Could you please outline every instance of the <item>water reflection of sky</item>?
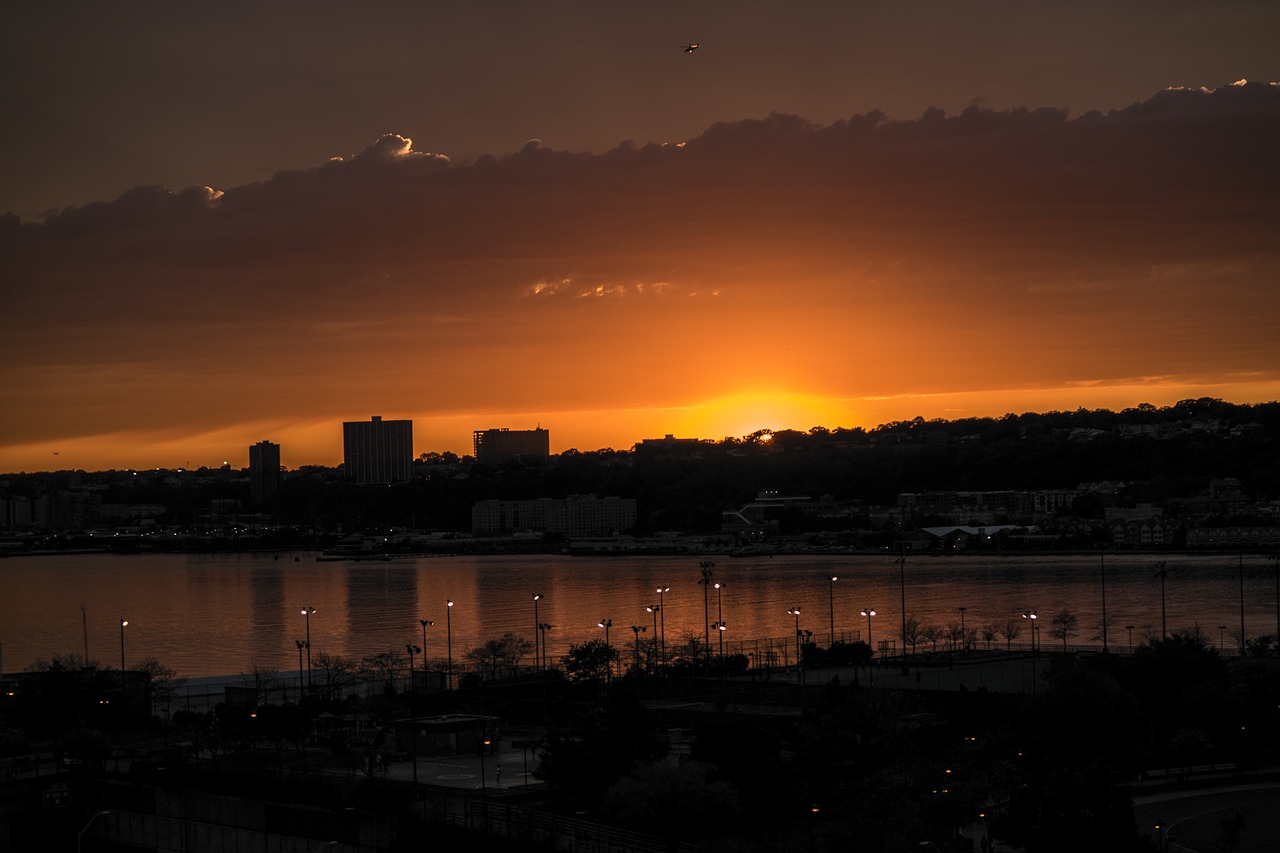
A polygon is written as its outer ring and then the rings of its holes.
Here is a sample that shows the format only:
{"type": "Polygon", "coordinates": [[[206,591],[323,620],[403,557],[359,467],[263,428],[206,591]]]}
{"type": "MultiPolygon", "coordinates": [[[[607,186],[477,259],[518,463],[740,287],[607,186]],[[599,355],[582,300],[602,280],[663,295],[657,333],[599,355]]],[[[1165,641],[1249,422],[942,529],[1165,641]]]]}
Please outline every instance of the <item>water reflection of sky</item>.
{"type": "MultiPolygon", "coordinates": [[[[643,627],[645,640],[664,625],[668,646],[707,635],[706,622],[717,620],[716,590],[699,585],[699,557],[589,559],[554,556],[453,557],[366,563],[317,563],[312,556],[69,555],[5,560],[0,564],[5,591],[0,598],[0,637],[7,672],[62,653],[83,654],[86,632],[90,657],[118,667],[120,616],[129,618],[124,647],[129,664],[152,656],[188,675],[238,673],[256,666],[285,670],[297,667],[296,641],[307,636],[302,608],[317,608],[311,619],[312,650],[356,658],[423,642],[420,619],[429,619],[427,655],[443,660],[451,623],[455,660],[477,644],[508,631],[532,639],[537,621],[553,626],[546,635],[549,657],[564,654],[569,644],[603,636],[598,621],[612,619],[611,641],[626,648],[636,639],[631,626],[643,627]],[[533,593],[542,593],[535,621],[533,593]],[[659,615],[645,610],[663,600],[659,615]],[[447,619],[445,601],[457,603],[447,619]]],[[[1232,643],[1241,621],[1240,558],[1233,556],[1137,555],[1087,556],[908,558],[902,576],[892,556],[714,558],[713,579],[720,581],[726,650],[761,637],[782,641],[794,634],[793,607],[801,610],[800,626],[825,643],[832,626],[839,638],[863,638],[868,625],[860,610],[874,607],[873,639],[900,642],[903,592],[908,616],[944,627],[964,617],[968,628],[999,625],[1035,608],[1046,631],[1049,617],[1066,607],[1079,616],[1080,632],[1071,642],[1099,644],[1104,567],[1110,643],[1127,646],[1126,626],[1133,625],[1136,640],[1160,627],[1160,586],[1155,563],[1165,561],[1167,621],[1171,632],[1199,624],[1212,641],[1232,643]]],[[[1244,557],[1244,613],[1248,635],[1276,632],[1276,563],[1257,555],[1244,557]]]]}

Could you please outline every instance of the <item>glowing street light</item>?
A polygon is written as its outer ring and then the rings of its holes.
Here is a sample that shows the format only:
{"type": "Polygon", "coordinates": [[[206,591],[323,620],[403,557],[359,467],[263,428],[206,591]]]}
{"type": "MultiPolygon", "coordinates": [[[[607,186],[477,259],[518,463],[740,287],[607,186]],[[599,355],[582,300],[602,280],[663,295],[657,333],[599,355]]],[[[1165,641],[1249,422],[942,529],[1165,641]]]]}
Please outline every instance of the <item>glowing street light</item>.
{"type": "Polygon", "coordinates": [[[653,639],[653,660],[651,663],[651,669],[656,669],[658,665],[658,650],[659,634],[658,623],[659,615],[662,609],[660,604],[654,604],[646,607],[647,611],[653,615],[653,628],[654,632],[653,639]]]}
{"type": "Polygon", "coordinates": [[[834,646],[834,585],[839,576],[831,575],[829,579],[829,611],[830,633],[829,646],[834,646]]]}
{"type": "Polygon", "coordinates": [[[535,623],[535,645],[534,672],[537,673],[539,668],[539,644],[540,623],[538,615],[538,603],[544,596],[540,593],[534,593],[532,596],[534,605],[535,623]]]}
{"type": "Polygon", "coordinates": [[[707,561],[699,562],[701,577],[698,583],[704,588],[704,609],[705,639],[707,655],[710,655],[710,645],[709,594],[709,588],[713,583],[711,579],[713,572],[714,562],[707,561]]]}
{"type": "Polygon", "coordinates": [[[671,590],[669,586],[664,585],[658,587],[656,590],[660,598],[659,604],[661,631],[661,662],[664,670],[667,664],[665,641],[665,593],[671,590]]]}
{"type": "Polygon", "coordinates": [[[317,612],[316,607],[306,607],[299,612],[304,615],[306,622],[306,645],[307,679],[307,688],[309,692],[312,685],[312,675],[311,656],[310,652],[311,646],[311,637],[309,624],[311,615],[317,612]]]}
{"type": "Polygon", "coordinates": [[[121,617],[119,621],[120,627],[120,656],[121,664],[120,668],[121,674],[121,687],[124,688],[125,680],[125,633],[124,629],[129,623],[127,619],[121,617]]]}
{"type": "Polygon", "coordinates": [[[454,602],[452,599],[447,599],[446,606],[447,628],[447,690],[452,690],[452,662],[453,664],[452,649],[451,620],[451,612],[454,602]]]}
{"type": "Polygon", "coordinates": [[[794,624],[796,652],[796,661],[798,671],[800,666],[801,646],[801,639],[802,633],[799,626],[799,618],[801,611],[799,607],[788,608],[787,614],[794,616],[794,624]]]}
{"type": "Polygon", "coordinates": [[[433,620],[421,619],[419,620],[422,630],[422,648],[423,662],[424,684],[424,694],[429,693],[429,680],[427,646],[427,627],[434,625],[433,620]]]}

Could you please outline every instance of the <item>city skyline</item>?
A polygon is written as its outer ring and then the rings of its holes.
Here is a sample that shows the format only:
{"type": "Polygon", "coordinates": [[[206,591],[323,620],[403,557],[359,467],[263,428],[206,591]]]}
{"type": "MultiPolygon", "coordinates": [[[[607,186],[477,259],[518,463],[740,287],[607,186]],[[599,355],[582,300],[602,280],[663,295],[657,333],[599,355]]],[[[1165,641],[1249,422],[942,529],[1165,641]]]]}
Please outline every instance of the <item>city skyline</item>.
{"type": "Polygon", "coordinates": [[[423,10],[401,2],[374,3],[357,20],[322,2],[306,17],[282,8],[206,10],[142,6],[131,16],[85,4],[75,16],[40,5],[0,11],[0,69],[19,84],[0,94],[8,122],[0,179],[0,335],[0,392],[11,415],[0,426],[0,471],[202,466],[243,458],[245,444],[267,435],[304,464],[337,465],[344,454],[338,424],[384,410],[415,421],[420,447],[465,454],[478,427],[554,425],[551,450],[619,448],[665,433],[714,439],[770,430],[872,426],[893,421],[1173,403],[1203,396],[1250,404],[1280,399],[1280,356],[1271,327],[1280,310],[1280,166],[1274,153],[1280,141],[1280,7],[1254,3],[1080,4],[1066,17],[1043,5],[994,1],[972,7],[929,1],[884,8],[845,3],[654,5],[631,11],[563,1],[538,8],[423,10]]]}

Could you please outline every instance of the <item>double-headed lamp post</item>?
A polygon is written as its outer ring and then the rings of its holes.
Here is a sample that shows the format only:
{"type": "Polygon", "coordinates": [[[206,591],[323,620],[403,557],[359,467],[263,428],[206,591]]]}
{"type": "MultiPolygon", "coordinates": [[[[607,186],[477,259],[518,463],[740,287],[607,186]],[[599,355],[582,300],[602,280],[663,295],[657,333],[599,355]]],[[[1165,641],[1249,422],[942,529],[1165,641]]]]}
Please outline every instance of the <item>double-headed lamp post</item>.
{"type": "Polygon", "coordinates": [[[656,670],[658,665],[658,644],[659,640],[658,623],[659,614],[662,607],[658,604],[654,604],[646,607],[647,611],[652,614],[653,620],[653,651],[650,670],[656,670]]]}
{"type": "Polygon", "coordinates": [[[612,624],[612,620],[608,618],[603,618],[598,621],[597,626],[605,630],[605,643],[608,669],[607,672],[607,680],[611,681],[612,677],[612,651],[609,639],[610,631],[612,624]]]}
{"type": "Polygon", "coordinates": [[[665,670],[667,660],[666,656],[665,637],[665,593],[671,590],[668,585],[658,586],[656,590],[659,595],[659,599],[661,635],[661,662],[665,670]]]}
{"type": "Polygon", "coordinates": [[[120,627],[120,657],[121,687],[123,691],[125,681],[125,628],[129,623],[126,618],[121,617],[119,621],[120,627]]]}
{"type": "Polygon", "coordinates": [[[794,625],[797,671],[800,667],[801,645],[801,631],[799,627],[799,617],[802,610],[798,607],[788,608],[787,614],[794,616],[794,625]]]}
{"type": "Polygon", "coordinates": [[[413,783],[418,784],[417,749],[417,739],[418,723],[415,712],[414,705],[413,677],[414,671],[414,655],[423,651],[421,647],[411,644],[406,644],[406,648],[409,658],[409,713],[411,729],[413,772],[413,783]]]}
{"type": "Polygon", "coordinates": [[[709,589],[713,582],[712,578],[715,562],[703,561],[699,563],[701,577],[698,582],[704,589],[704,623],[706,627],[705,634],[706,654],[710,656],[710,634],[709,605],[709,589]]]}
{"type": "Polygon", "coordinates": [[[303,650],[309,646],[308,642],[304,640],[294,640],[298,651],[299,667],[299,696],[301,697],[304,691],[304,677],[303,654],[303,650]]]}
{"type": "Polygon", "coordinates": [[[427,634],[426,629],[434,624],[433,620],[423,619],[419,620],[422,631],[422,646],[423,662],[424,684],[424,694],[429,693],[429,680],[427,646],[427,634]]]}
{"type": "Polygon", "coordinates": [[[446,604],[447,649],[447,690],[452,690],[452,666],[453,660],[452,653],[451,612],[455,602],[451,599],[447,599],[446,604]]]}
{"type": "Polygon", "coordinates": [[[534,605],[535,621],[535,647],[534,670],[535,674],[538,672],[540,656],[539,655],[539,636],[541,629],[541,625],[538,614],[538,603],[544,596],[540,593],[534,593],[532,596],[534,605]]]}
{"type": "Polygon", "coordinates": [[[647,626],[630,625],[635,638],[635,647],[634,651],[635,659],[635,666],[638,673],[640,670],[641,650],[640,639],[640,634],[647,631],[647,626]]]}
{"type": "Polygon", "coordinates": [[[872,651],[873,660],[875,656],[875,648],[872,635],[872,617],[876,616],[877,612],[871,608],[867,608],[860,611],[860,615],[867,618],[868,632],[868,644],[872,651]]]}
{"type": "Polygon", "coordinates": [[[834,585],[838,578],[835,574],[829,577],[829,611],[830,633],[829,646],[834,646],[834,585]]]}
{"type": "Polygon", "coordinates": [[[307,674],[307,689],[310,690],[312,684],[311,647],[311,639],[309,623],[311,615],[317,612],[316,607],[306,607],[299,612],[304,615],[306,623],[306,652],[307,674]]]}

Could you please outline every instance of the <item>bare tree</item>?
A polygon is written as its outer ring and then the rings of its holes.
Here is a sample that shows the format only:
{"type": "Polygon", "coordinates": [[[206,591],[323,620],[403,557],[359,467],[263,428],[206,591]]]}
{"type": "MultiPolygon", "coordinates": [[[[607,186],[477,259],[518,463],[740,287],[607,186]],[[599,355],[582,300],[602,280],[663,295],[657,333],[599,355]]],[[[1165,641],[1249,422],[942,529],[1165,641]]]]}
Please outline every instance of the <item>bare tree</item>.
{"type": "Polygon", "coordinates": [[[466,659],[489,670],[491,679],[497,679],[499,667],[506,667],[513,675],[521,660],[533,650],[533,644],[521,636],[506,632],[502,637],[490,640],[481,646],[472,649],[465,654],[466,659]]]}
{"type": "Polygon", "coordinates": [[[921,626],[918,620],[913,616],[909,616],[904,625],[904,642],[910,646],[913,654],[916,652],[917,645],[921,638],[921,626]]]}
{"type": "Polygon", "coordinates": [[[187,678],[178,676],[176,670],[166,666],[156,659],[148,657],[136,667],[148,675],[150,694],[155,707],[168,709],[177,693],[183,689],[187,682],[187,678]]]}
{"type": "Polygon", "coordinates": [[[1050,636],[1055,639],[1062,639],[1064,654],[1067,650],[1067,642],[1070,637],[1077,633],[1079,620],[1077,615],[1066,609],[1064,609],[1052,617],[1051,622],[1050,636]]]}
{"type": "Polygon", "coordinates": [[[283,687],[275,670],[269,668],[261,664],[256,659],[251,662],[249,670],[240,673],[245,685],[254,689],[257,701],[261,704],[268,704],[276,692],[281,691],[283,687]]]}
{"type": "Polygon", "coordinates": [[[324,652],[318,652],[312,659],[312,676],[322,691],[327,702],[337,698],[341,698],[343,693],[355,686],[357,667],[352,660],[324,652]]]}
{"type": "Polygon", "coordinates": [[[395,694],[395,683],[397,678],[406,665],[406,660],[404,654],[396,649],[364,657],[359,666],[359,672],[364,677],[383,681],[386,693],[395,694]]]}
{"type": "Polygon", "coordinates": [[[946,632],[946,637],[949,643],[951,651],[954,651],[962,645],[965,639],[965,632],[959,623],[952,622],[947,625],[946,632]]]}
{"type": "Polygon", "coordinates": [[[998,629],[993,624],[984,624],[981,629],[981,638],[986,644],[987,651],[990,651],[993,643],[998,635],[998,629]]]}
{"type": "Polygon", "coordinates": [[[940,627],[936,625],[928,625],[921,629],[920,633],[920,637],[923,641],[931,643],[933,652],[937,652],[937,643],[946,636],[944,630],[940,627]]]}
{"type": "Polygon", "coordinates": [[[1006,640],[1007,650],[1011,650],[1012,641],[1021,635],[1021,622],[1009,618],[998,630],[999,635],[1006,640]]]}

